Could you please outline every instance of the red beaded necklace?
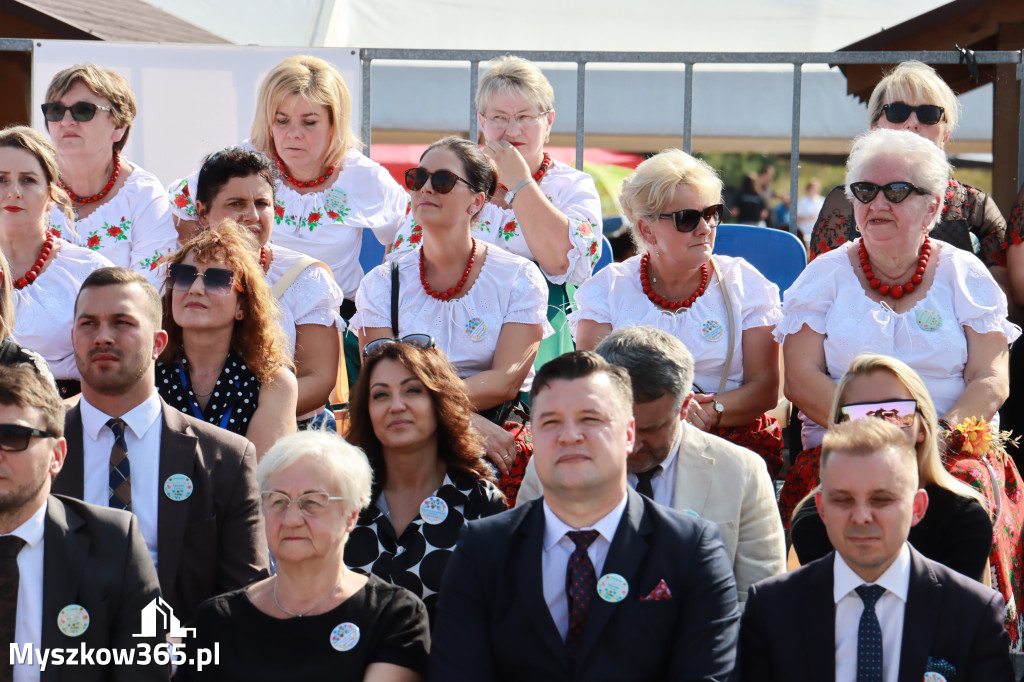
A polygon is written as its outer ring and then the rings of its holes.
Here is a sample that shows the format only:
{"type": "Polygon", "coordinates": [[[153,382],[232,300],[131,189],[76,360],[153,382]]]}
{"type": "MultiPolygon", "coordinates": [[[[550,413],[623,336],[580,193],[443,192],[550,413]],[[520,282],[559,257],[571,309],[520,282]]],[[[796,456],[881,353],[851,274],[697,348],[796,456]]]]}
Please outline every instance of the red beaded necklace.
{"type": "Polygon", "coordinates": [[[432,289],[427,281],[425,271],[425,265],[423,257],[423,250],[420,249],[420,257],[419,266],[421,283],[428,295],[436,299],[446,301],[460,293],[468,278],[473,265],[475,261],[475,257],[477,246],[477,242],[473,238],[471,253],[461,278],[456,286],[445,291],[436,291],[432,289]]]}
{"type": "Polygon", "coordinates": [[[64,190],[74,202],[86,204],[95,202],[107,195],[114,185],[119,175],[120,167],[119,155],[116,152],[113,156],[113,168],[110,176],[105,186],[96,194],[89,196],[80,196],[74,193],[63,181],[59,182],[60,187],[64,190]]]}
{"type": "Polygon", "coordinates": [[[36,280],[47,260],[51,252],[55,239],[53,234],[47,233],[45,241],[33,266],[21,277],[17,279],[14,283],[15,288],[19,290],[24,288],[31,284],[36,280]]]}
{"type": "Polygon", "coordinates": [[[646,295],[655,305],[667,309],[689,308],[705,292],[708,281],[708,263],[701,264],[701,283],[694,293],[686,299],[680,300],[670,300],[655,293],[648,278],[648,266],[651,254],[645,253],[642,257],[640,267],[640,278],[643,290],[646,295]]]}
{"type": "Polygon", "coordinates": [[[259,264],[262,270],[266,271],[267,259],[267,252],[265,246],[261,246],[260,249],[259,264]]]}
{"type": "Polygon", "coordinates": [[[279,157],[275,155],[275,159],[280,173],[284,179],[293,185],[300,188],[309,188],[321,185],[327,181],[331,176],[335,169],[334,165],[329,166],[326,172],[317,179],[306,182],[297,180],[289,174],[283,162],[279,157]]]}
{"type": "Polygon", "coordinates": [[[895,285],[883,284],[875,275],[871,267],[868,254],[862,237],[858,247],[858,254],[861,266],[871,288],[876,290],[883,296],[890,295],[897,300],[905,294],[913,292],[916,285],[921,284],[931,253],[930,238],[926,235],[919,255],[918,262],[915,272],[907,282],[901,285],[895,285]]]}
{"type": "MultiPolygon", "coordinates": [[[[533,174],[532,178],[534,181],[539,183],[549,169],[552,165],[552,160],[550,156],[547,152],[544,152],[541,164],[536,173],[533,174]]],[[[503,184],[499,183],[498,186],[503,193],[508,191],[508,188],[503,184]]]]}

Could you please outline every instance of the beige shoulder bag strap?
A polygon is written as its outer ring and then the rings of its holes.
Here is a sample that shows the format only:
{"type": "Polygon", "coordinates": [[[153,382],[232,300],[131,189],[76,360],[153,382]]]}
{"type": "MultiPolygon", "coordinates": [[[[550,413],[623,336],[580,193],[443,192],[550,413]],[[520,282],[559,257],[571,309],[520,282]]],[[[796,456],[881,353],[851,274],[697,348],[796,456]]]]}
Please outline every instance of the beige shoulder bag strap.
{"type": "Polygon", "coordinates": [[[292,284],[305,269],[312,265],[318,265],[324,268],[330,273],[330,269],[322,262],[308,256],[304,256],[298,260],[272,288],[272,294],[278,301],[292,284]]]}
{"type": "Polygon", "coordinates": [[[713,255],[710,260],[715,274],[718,279],[722,294],[726,311],[727,318],[726,323],[728,330],[728,346],[727,353],[717,393],[720,394],[725,392],[728,377],[734,353],[736,334],[735,325],[733,319],[733,308],[729,293],[723,278],[718,264],[713,255]]]}

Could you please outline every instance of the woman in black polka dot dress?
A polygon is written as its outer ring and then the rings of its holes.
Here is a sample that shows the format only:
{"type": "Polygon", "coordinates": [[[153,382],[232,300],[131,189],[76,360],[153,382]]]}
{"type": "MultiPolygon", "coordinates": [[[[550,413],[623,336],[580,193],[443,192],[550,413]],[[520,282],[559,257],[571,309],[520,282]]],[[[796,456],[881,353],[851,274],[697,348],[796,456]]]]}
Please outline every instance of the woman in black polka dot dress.
{"type": "Polygon", "coordinates": [[[465,522],[504,511],[505,499],[494,484],[495,471],[485,457],[482,438],[471,425],[472,405],[455,370],[439,350],[397,342],[390,342],[364,358],[359,380],[352,393],[349,441],[363,448],[374,470],[373,500],[360,516],[345,548],[344,563],[354,570],[373,574],[407,589],[422,598],[432,619],[443,572],[465,522]]]}
{"type": "Polygon", "coordinates": [[[164,328],[168,334],[168,343],[156,366],[156,384],[161,397],[170,405],[188,414],[249,438],[260,458],[279,437],[295,431],[297,383],[285,351],[285,339],[278,320],[279,310],[253,253],[259,252],[250,233],[230,220],[214,229],[199,233],[171,256],[163,303],[164,328]]]}

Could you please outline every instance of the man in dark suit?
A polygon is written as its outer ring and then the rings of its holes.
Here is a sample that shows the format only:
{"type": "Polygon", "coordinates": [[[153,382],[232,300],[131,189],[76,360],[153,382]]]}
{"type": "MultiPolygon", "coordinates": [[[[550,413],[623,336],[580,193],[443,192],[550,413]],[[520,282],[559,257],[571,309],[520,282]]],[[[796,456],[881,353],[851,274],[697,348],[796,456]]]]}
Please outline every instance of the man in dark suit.
{"type": "Polygon", "coordinates": [[[1003,625],[1004,603],[999,593],[922,556],[905,541],[910,527],[921,519],[927,510],[927,493],[919,487],[914,444],[901,429],[877,417],[839,424],[824,437],[821,459],[821,486],[814,499],[836,551],[789,574],[766,579],[751,587],[742,622],[736,679],[745,682],[899,682],[912,680],[1008,682],[1014,679],[1009,654],[1009,639],[1003,625]]]}
{"type": "Polygon", "coordinates": [[[0,365],[0,647],[0,680],[151,680],[167,680],[169,668],[153,664],[126,666],[83,664],[81,650],[112,649],[137,651],[139,644],[155,645],[160,639],[140,639],[142,609],[159,596],[157,576],[133,515],[50,494],[51,481],[65,461],[64,408],[51,379],[42,377],[32,364],[0,365]],[[62,665],[68,649],[78,651],[75,665],[62,665]],[[46,656],[47,665],[39,666],[40,654],[46,656]]]}
{"type": "Polygon", "coordinates": [[[130,509],[136,516],[157,570],[163,596],[183,623],[204,599],[241,587],[268,575],[268,557],[255,477],[256,450],[246,439],[181,413],[165,404],[155,390],[154,361],[166,344],[167,334],[160,329],[161,311],[159,293],[139,273],[123,268],[104,268],[89,274],[79,294],[72,334],[76,363],[82,376],[82,400],[66,414],[68,454],[63,473],[55,481],[54,490],[93,503],[130,509]]]}
{"type": "Polygon", "coordinates": [[[534,457],[545,496],[517,509],[467,525],[448,564],[441,589],[431,654],[431,679],[458,681],[586,680],[591,682],[645,680],[725,680],[733,666],[738,611],[732,567],[714,524],[660,506],[627,487],[626,461],[633,444],[632,391],[628,374],[591,352],[574,352],[550,361],[536,374],[532,390],[534,457]]]}

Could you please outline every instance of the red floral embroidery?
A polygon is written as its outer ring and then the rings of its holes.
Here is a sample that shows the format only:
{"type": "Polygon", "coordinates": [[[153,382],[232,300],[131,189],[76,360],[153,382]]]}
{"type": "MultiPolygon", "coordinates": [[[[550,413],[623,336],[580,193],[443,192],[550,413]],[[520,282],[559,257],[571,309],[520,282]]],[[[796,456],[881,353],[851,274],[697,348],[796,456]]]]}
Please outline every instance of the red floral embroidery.
{"type": "Polygon", "coordinates": [[[108,234],[113,237],[118,237],[122,231],[120,227],[116,226],[110,226],[107,230],[108,234]]]}
{"type": "Polygon", "coordinates": [[[332,211],[327,211],[327,215],[330,219],[335,220],[337,220],[340,216],[341,215],[336,212],[332,211]]]}
{"type": "Polygon", "coordinates": [[[279,204],[275,204],[275,216],[279,218],[283,218],[285,213],[283,206],[279,204]]]}
{"type": "Polygon", "coordinates": [[[185,195],[177,195],[174,200],[175,205],[179,208],[184,208],[188,205],[189,201],[188,197],[185,195]]]}
{"type": "Polygon", "coordinates": [[[842,245],[843,244],[847,241],[845,237],[838,237],[836,240],[836,246],[842,245]]]}
{"type": "MultiPolygon", "coordinates": [[[[87,243],[87,247],[91,249],[97,248],[100,245],[101,239],[98,235],[93,235],[88,238],[87,243]]],[[[114,227],[110,229],[115,229],[114,227]]]]}
{"type": "Polygon", "coordinates": [[[308,223],[315,223],[319,222],[321,215],[319,212],[311,212],[307,219],[308,223]]]}
{"type": "Polygon", "coordinates": [[[595,255],[597,250],[597,242],[593,242],[590,247],[590,255],[595,255]]]}
{"type": "Polygon", "coordinates": [[[412,244],[419,243],[422,239],[422,231],[418,232],[414,232],[411,236],[410,234],[408,241],[412,244]]]}
{"type": "Polygon", "coordinates": [[[514,220],[509,222],[503,227],[502,231],[509,234],[514,233],[518,224],[514,220]]]}

